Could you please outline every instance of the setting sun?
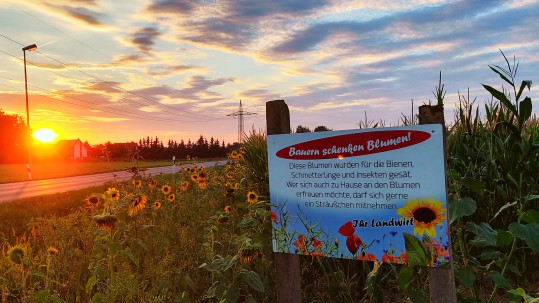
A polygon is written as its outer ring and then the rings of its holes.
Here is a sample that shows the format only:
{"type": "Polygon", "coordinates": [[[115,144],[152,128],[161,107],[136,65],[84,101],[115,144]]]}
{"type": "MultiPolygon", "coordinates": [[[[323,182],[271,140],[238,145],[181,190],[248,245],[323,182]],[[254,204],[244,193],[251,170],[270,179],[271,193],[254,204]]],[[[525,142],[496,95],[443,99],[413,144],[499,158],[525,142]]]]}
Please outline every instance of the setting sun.
{"type": "Polygon", "coordinates": [[[49,143],[55,140],[58,136],[58,134],[53,130],[49,128],[41,128],[37,130],[36,130],[33,135],[38,141],[45,143],[49,143]]]}

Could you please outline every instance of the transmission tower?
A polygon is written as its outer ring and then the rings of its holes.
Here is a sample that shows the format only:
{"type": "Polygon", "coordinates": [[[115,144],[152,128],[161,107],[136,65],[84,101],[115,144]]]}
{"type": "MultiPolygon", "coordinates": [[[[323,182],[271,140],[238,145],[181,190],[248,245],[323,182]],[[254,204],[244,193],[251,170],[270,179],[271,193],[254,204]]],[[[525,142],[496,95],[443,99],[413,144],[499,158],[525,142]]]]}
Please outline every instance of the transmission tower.
{"type": "Polygon", "coordinates": [[[244,122],[243,117],[247,115],[256,115],[256,113],[246,112],[243,109],[242,103],[240,99],[239,109],[238,111],[227,115],[228,116],[235,117],[233,118],[238,117],[238,143],[241,144],[243,143],[244,126],[244,122]]]}

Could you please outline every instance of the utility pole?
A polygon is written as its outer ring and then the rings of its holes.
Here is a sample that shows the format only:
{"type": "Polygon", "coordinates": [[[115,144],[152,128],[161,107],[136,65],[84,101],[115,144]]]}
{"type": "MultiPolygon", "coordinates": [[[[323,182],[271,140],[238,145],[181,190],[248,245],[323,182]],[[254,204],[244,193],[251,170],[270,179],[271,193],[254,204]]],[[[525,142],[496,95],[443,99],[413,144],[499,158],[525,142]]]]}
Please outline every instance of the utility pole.
{"type": "Polygon", "coordinates": [[[246,112],[243,109],[242,102],[240,99],[239,109],[238,111],[227,115],[228,116],[235,117],[233,118],[238,117],[238,143],[241,144],[243,143],[244,125],[244,119],[243,117],[247,115],[256,115],[256,113],[246,112]]]}
{"type": "Polygon", "coordinates": [[[22,48],[23,53],[24,69],[25,88],[26,102],[26,120],[29,133],[28,152],[27,171],[28,175],[28,179],[31,180],[32,178],[31,166],[32,158],[32,132],[30,126],[29,114],[28,95],[28,86],[26,66],[26,51],[33,51],[37,49],[36,44],[32,44],[22,48]]]}

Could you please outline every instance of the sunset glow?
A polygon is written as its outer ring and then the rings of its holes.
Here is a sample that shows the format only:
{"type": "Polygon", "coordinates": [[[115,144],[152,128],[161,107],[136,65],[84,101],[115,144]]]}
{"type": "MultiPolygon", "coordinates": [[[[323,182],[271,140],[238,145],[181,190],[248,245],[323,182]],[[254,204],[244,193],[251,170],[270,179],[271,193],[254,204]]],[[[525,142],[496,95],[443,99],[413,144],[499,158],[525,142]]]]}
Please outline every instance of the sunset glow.
{"type": "MultiPolygon", "coordinates": [[[[519,64],[515,81],[528,80],[536,81],[539,62],[538,15],[539,1],[398,0],[386,1],[237,1],[134,0],[130,1],[4,0],[0,2],[0,18],[3,24],[0,39],[0,110],[24,117],[28,114],[33,128],[48,127],[61,131],[60,138],[68,140],[77,138],[92,145],[110,142],[135,142],[148,137],[162,141],[195,141],[200,135],[227,143],[236,142],[241,124],[246,132],[266,128],[265,106],[267,101],[283,99],[290,108],[291,128],[324,126],[333,130],[356,129],[359,121],[385,122],[385,126],[399,124],[403,114],[408,119],[417,112],[417,107],[434,99],[432,93],[441,73],[443,87],[447,92],[444,102],[446,122],[454,120],[453,111],[459,102],[459,92],[467,92],[480,108],[492,98],[481,82],[501,89],[503,80],[490,74],[489,64],[506,67],[500,49],[512,60],[514,55],[519,64]],[[35,50],[22,52],[21,47],[37,45],[35,50]],[[28,100],[26,100],[25,80],[27,80],[28,100]]],[[[534,85],[521,96],[539,100],[539,88],[534,85]]]]}
{"type": "Polygon", "coordinates": [[[58,136],[58,134],[53,130],[49,128],[40,128],[33,133],[34,138],[43,143],[49,143],[54,141],[58,136]]]}

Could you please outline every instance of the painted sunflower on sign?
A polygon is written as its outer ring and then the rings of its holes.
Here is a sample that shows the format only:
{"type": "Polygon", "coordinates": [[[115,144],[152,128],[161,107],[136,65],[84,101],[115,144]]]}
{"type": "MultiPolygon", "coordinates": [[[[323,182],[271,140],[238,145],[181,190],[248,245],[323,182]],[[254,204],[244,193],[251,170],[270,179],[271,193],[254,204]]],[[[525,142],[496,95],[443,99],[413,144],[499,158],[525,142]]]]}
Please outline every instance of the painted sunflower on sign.
{"type": "Polygon", "coordinates": [[[443,220],[447,220],[446,213],[446,209],[443,208],[443,202],[433,199],[413,199],[406,202],[405,207],[397,209],[397,214],[407,218],[414,218],[414,234],[422,235],[425,233],[430,237],[436,237],[436,226],[439,226],[443,224],[443,220]]]}

